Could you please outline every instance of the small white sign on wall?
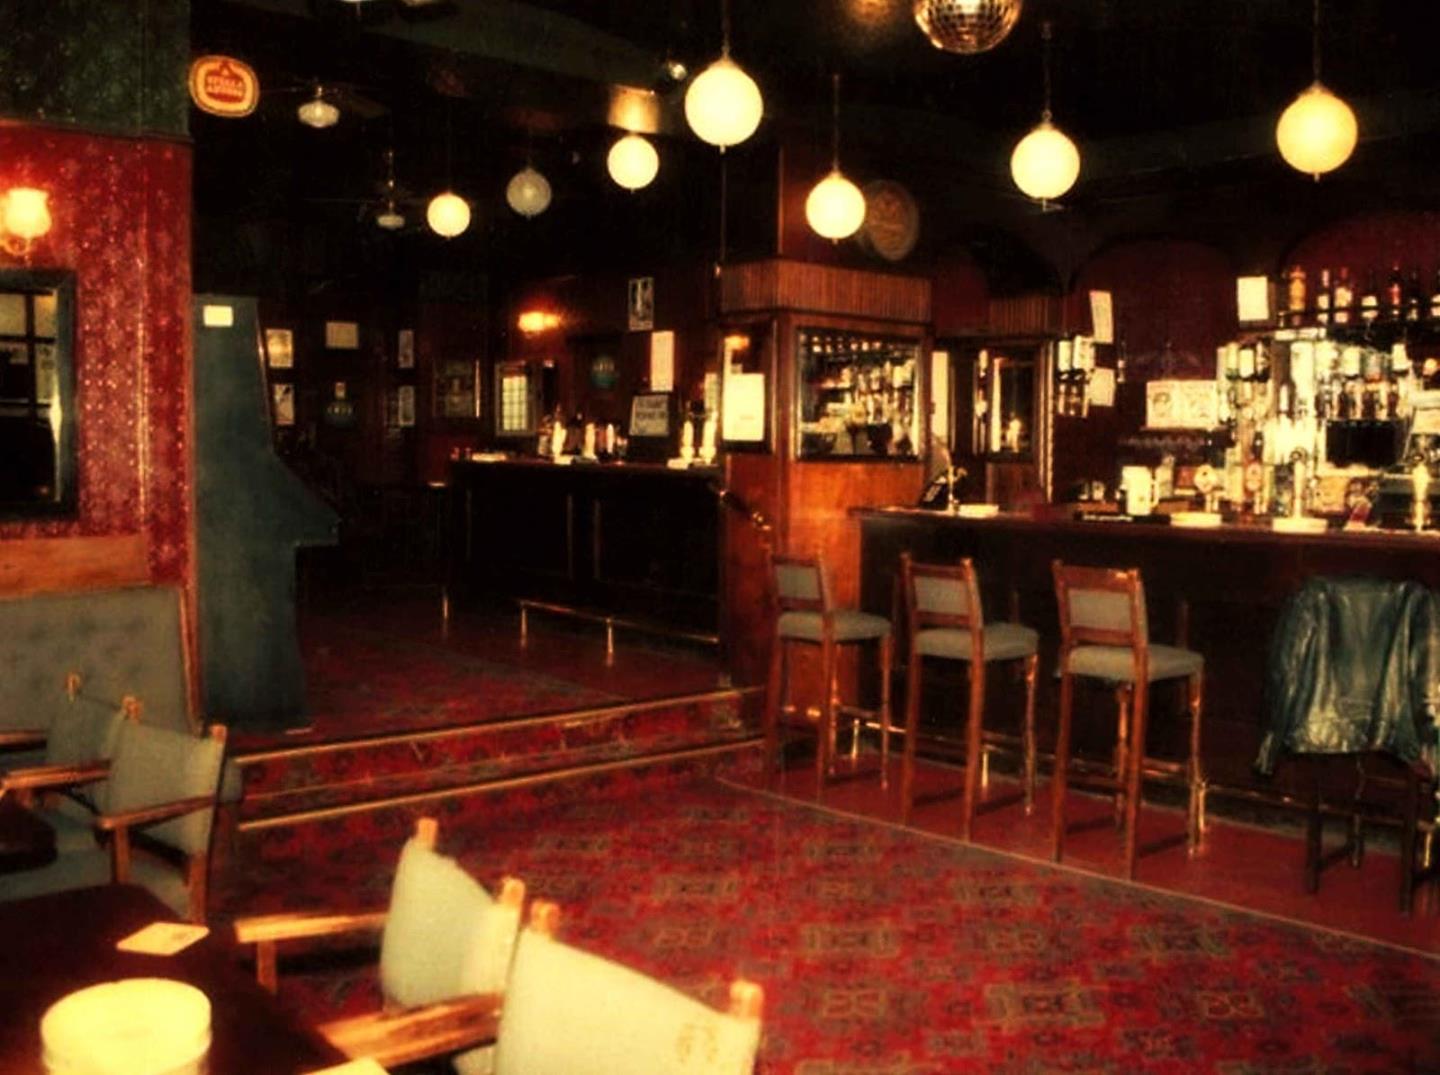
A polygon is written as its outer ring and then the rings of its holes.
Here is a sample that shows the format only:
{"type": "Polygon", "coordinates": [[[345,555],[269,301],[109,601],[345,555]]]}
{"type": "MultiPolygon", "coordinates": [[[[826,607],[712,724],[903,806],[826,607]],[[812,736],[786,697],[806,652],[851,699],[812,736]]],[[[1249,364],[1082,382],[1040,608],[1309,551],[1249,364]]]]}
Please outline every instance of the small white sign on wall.
{"type": "Polygon", "coordinates": [[[673,331],[666,330],[652,332],[650,338],[650,355],[649,388],[655,392],[671,392],[674,387],[674,359],[675,335],[673,331]]]}

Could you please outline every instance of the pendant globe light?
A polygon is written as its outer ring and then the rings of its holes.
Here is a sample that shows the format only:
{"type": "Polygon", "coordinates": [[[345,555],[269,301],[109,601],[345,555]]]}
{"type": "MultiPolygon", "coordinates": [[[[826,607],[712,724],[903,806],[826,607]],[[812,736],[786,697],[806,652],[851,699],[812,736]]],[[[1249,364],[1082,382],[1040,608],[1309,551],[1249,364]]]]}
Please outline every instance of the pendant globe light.
{"type": "Polygon", "coordinates": [[[702,141],[719,147],[721,151],[748,139],[757,129],[763,114],[763,99],[757,84],[748,74],[730,59],[730,44],[728,0],[722,0],[722,51],[720,57],[693,79],[686,92],[684,106],[687,123],[702,141]]]}
{"type": "Polygon", "coordinates": [[[384,159],[386,167],[386,175],[383,194],[383,205],[374,218],[376,225],[385,231],[397,231],[405,226],[406,218],[398,209],[398,192],[394,169],[394,150],[388,147],[384,152],[384,159]]]}
{"type": "MultiPolygon", "coordinates": [[[[427,206],[426,219],[431,230],[445,239],[454,238],[467,230],[471,221],[471,208],[467,201],[452,190],[447,190],[433,197],[427,206]]],[[[453,175],[453,133],[450,127],[450,115],[447,107],[447,175],[453,175]]]]}
{"type": "Polygon", "coordinates": [[[1012,177],[1018,188],[1029,197],[1045,202],[1059,197],[1071,189],[1079,175],[1081,164],[1080,154],[1073,141],[1052,123],[1050,61],[1051,26],[1048,20],[1042,24],[1044,99],[1041,122],[1015,145],[1011,158],[1012,177]]]}
{"type": "Polygon", "coordinates": [[[1008,36],[1018,20],[1022,7],[1022,0],[915,0],[913,12],[916,22],[935,48],[961,54],[978,54],[994,48],[1008,36]]]}
{"type": "Polygon", "coordinates": [[[551,187],[547,179],[528,162],[525,167],[511,178],[506,189],[506,200],[511,209],[518,214],[528,219],[536,216],[548,209],[552,196],[551,187]]]}
{"type": "Polygon", "coordinates": [[[333,126],[338,122],[341,113],[338,107],[325,98],[323,87],[317,83],[314,90],[314,96],[297,107],[297,117],[301,123],[316,129],[323,129],[333,126]]]}
{"type": "Polygon", "coordinates": [[[652,144],[640,134],[631,133],[623,136],[613,144],[607,156],[607,168],[612,179],[620,186],[631,191],[642,189],[653,181],[658,172],[659,161],[657,152],[652,144]]]}
{"type": "Polygon", "coordinates": [[[1320,1],[1314,0],[1312,27],[1312,83],[1283,112],[1276,126],[1276,142],[1283,159],[1297,170],[1310,174],[1317,181],[1323,173],[1335,170],[1351,156],[1358,138],[1358,125],[1353,111],[1345,101],[1331,93],[1320,81],[1320,1]]]}
{"type": "Polygon", "coordinates": [[[864,222],[866,207],[864,197],[858,187],[841,173],[838,164],[838,148],[839,132],[838,121],[839,75],[835,73],[832,77],[832,167],[830,172],[812,188],[806,202],[806,218],[812,229],[822,237],[835,241],[846,238],[854,234],[864,222]]]}

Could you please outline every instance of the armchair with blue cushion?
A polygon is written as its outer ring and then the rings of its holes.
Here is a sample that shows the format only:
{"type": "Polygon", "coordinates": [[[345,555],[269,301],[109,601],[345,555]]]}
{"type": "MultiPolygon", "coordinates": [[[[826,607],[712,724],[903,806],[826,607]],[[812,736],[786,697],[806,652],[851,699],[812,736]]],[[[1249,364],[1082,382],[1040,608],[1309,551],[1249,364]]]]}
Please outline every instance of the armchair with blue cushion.
{"type": "Polygon", "coordinates": [[[41,776],[6,788],[39,790],[63,784],[100,783],[94,793],[91,829],[98,839],[57,842],[57,859],[46,866],[20,873],[0,875],[0,901],[113,882],[144,884],[180,915],[196,922],[204,922],[211,833],[225,746],[225,729],[217,724],[205,737],[122,719],[116,733],[113,757],[108,765],[56,766],[48,781],[41,776]]]}
{"type": "Polygon", "coordinates": [[[1261,774],[1272,774],[1283,755],[1303,758],[1311,771],[1310,809],[1307,829],[1306,890],[1317,891],[1322,870],[1344,857],[1359,866],[1363,853],[1363,821],[1394,816],[1368,792],[1391,784],[1400,786],[1401,910],[1409,911],[1417,878],[1415,855],[1420,810],[1425,790],[1434,791],[1437,754],[1437,711],[1440,707],[1440,600],[1419,583],[1360,577],[1314,577],[1286,603],[1272,639],[1266,678],[1266,729],[1255,764],[1261,774]],[[1322,802],[1321,771],[1327,758],[1335,758],[1354,768],[1356,782],[1351,802],[1341,811],[1322,802]],[[1324,812],[1348,814],[1350,836],[1341,848],[1324,853],[1322,822],[1324,812]]]}
{"type": "Polygon", "coordinates": [[[260,983],[273,992],[278,988],[278,944],[358,933],[381,934],[379,966],[384,1005],[380,1011],[329,1021],[316,1029],[351,1059],[370,1058],[387,1067],[458,1052],[457,1067],[469,1061],[483,1068],[471,1055],[495,1040],[497,1018],[509,970],[525,892],[522,881],[506,877],[494,898],[453,859],[435,851],[438,827],[434,819],[422,818],[401,851],[388,910],[353,913],[286,913],[237,919],[233,926],[239,943],[256,945],[256,972],[260,983]]]}

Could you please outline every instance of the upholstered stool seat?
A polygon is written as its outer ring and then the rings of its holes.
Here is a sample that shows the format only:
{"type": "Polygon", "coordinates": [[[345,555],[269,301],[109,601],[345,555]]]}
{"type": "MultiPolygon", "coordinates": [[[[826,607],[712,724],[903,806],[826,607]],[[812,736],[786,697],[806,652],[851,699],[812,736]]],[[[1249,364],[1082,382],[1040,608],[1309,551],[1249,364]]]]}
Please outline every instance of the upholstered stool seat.
{"type": "MultiPolygon", "coordinates": [[[[1091,645],[1075,647],[1069,654],[1068,671],[1072,674],[1107,680],[1118,683],[1135,681],[1136,673],[1133,651],[1127,647],[1091,645]]],[[[1203,673],[1204,656],[1191,650],[1173,646],[1152,644],[1149,648],[1148,682],[1186,677],[1203,673]]]]}
{"type": "MultiPolygon", "coordinates": [[[[854,642],[878,640],[888,636],[891,630],[890,621],[880,616],[851,610],[836,610],[832,613],[833,639],[837,642],[854,642]]],[[[818,612],[793,611],[780,614],[777,624],[777,634],[784,639],[795,639],[818,643],[822,641],[824,629],[824,615],[818,612]]]]}
{"type": "MultiPolygon", "coordinates": [[[[907,553],[901,557],[901,580],[906,609],[908,636],[906,734],[902,769],[901,816],[907,823],[915,805],[915,758],[924,660],[937,658],[964,662],[970,686],[965,731],[966,772],[962,789],[961,836],[968,841],[977,808],[986,748],[992,744],[1013,745],[1014,738],[983,729],[983,714],[987,664],[1021,661],[1026,685],[1024,720],[1020,743],[1023,759],[1023,798],[1027,811],[1032,807],[1035,767],[1034,708],[1036,672],[1038,665],[1038,632],[1014,622],[985,623],[975,568],[967,557],[954,566],[914,563],[907,553]]],[[[1015,801],[1013,797],[988,801],[987,809],[1015,801]]],[[[931,799],[956,794],[945,792],[931,799]]]]}
{"type": "Polygon", "coordinates": [[[853,717],[851,757],[857,756],[862,718],[877,723],[881,740],[880,772],[882,787],[888,782],[892,633],[889,619],[854,609],[836,608],[831,598],[828,577],[819,558],[773,556],[771,564],[772,583],[776,612],[765,708],[766,768],[773,776],[779,756],[781,718],[792,707],[788,704],[789,650],[796,644],[820,647],[821,698],[816,757],[817,797],[821,795],[834,767],[836,716],[842,713],[853,717]],[[881,698],[875,710],[840,702],[837,647],[844,645],[862,646],[873,643],[877,651],[881,698]]]}
{"type": "Polygon", "coordinates": [[[1185,840],[1193,852],[1203,829],[1205,783],[1199,758],[1204,665],[1203,655],[1183,647],[1150,643],[1143,585],[1138,571],[1072,566],[1056,560],[1052,564],[1062,636],[1059,658],[1060,709],[1052,790],[1052,858],[1062,859],[1067,826],[1065,814],[1073,711],[1073,688],[1075,677],[1096,679],[1115,689],[1118,714],[1112,776],[1098,782],[1116,792],[1117,819],[1123,827],[1125,874],[1133,879],[1138,852],[1137,833],[1143,779],[1160,777],[1179,778],[1188,790],[1185,840]],[[1184,679],[1190,726],[1187,758],[1182,761],[1162,760],[1145,755],[1151,683],[1184,679]]]}

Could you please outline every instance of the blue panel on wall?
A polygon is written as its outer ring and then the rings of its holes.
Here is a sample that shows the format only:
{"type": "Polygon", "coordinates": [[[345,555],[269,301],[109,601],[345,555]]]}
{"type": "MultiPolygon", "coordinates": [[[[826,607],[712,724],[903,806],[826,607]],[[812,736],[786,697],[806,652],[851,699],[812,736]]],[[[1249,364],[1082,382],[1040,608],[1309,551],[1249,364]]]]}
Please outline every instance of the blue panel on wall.
{"type": "Polygon", "coordinates": [[[268,397],[260,356],[256,299],[202,295],[195,298],[196,549],[198,573],[199,645],[203,684],[203,711],[207,720],[218,720],[240,730],[279,729],[303,723],[304,687],[296,624],[295,555],[297,546],[335,543],[338,519],[274,454],[271,438],[268,397]],[[206,308],[229,313],[207,319],[206,308]],[[230,322],[206,326],[206,319],[230,322]]]}

